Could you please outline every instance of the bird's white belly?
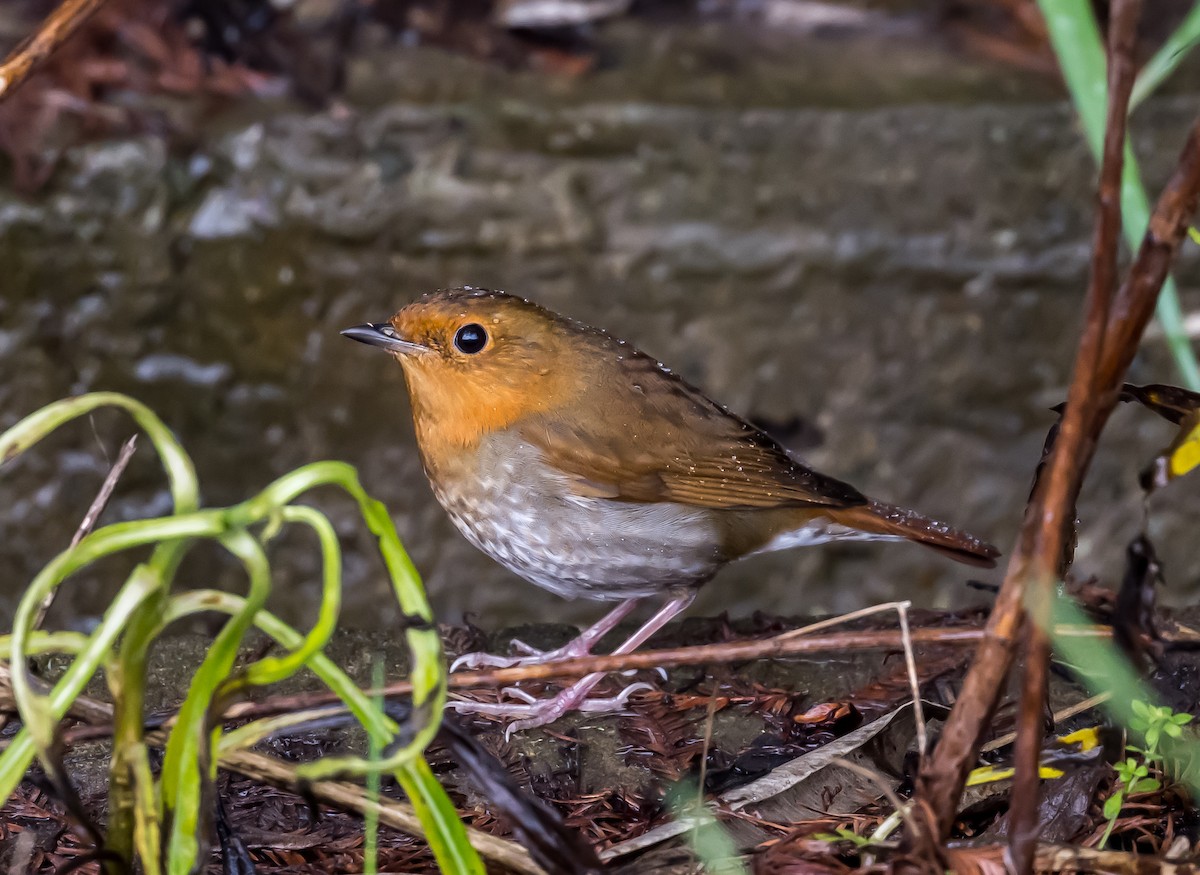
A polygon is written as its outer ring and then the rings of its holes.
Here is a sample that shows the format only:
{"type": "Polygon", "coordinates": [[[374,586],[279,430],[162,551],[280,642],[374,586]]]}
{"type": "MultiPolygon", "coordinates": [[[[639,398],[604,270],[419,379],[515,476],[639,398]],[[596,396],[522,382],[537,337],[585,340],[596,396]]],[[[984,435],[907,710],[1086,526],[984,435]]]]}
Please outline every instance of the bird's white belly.
{"type": "Polygon", "coordinates": [[[671,503],[639,503],[570,494],[565,480],[550,473],[534,448],[522,444],[499,452],[481,452],[478,471],[458,477],[440,476],[434,486],[436,496],[464,536],[493,559],[533,583],[563,597],[614,600],[658,594],[670,588],[703,583],[723,564],[716,525],[704,510],[671,503]]]}

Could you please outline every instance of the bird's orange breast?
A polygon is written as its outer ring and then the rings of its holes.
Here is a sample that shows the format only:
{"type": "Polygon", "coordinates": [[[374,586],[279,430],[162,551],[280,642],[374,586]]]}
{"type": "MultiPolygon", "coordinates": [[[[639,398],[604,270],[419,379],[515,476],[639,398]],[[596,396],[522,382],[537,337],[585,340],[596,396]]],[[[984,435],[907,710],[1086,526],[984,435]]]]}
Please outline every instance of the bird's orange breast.
{"type": "Polygon", "coordinates": [[[413,407],[414,423],[422,450],[432,455],[466,452],[476,448],[484,436],[509,428],[522,420],[548,411],[569,403],[573,394],[572,380],[562,377],[532,381],[525,385],[518,379],[482,379],[476,374],[464,374],[458,379],[447,380],[443,374],[430,375],[418,366],[404,368],[413,407]]]}

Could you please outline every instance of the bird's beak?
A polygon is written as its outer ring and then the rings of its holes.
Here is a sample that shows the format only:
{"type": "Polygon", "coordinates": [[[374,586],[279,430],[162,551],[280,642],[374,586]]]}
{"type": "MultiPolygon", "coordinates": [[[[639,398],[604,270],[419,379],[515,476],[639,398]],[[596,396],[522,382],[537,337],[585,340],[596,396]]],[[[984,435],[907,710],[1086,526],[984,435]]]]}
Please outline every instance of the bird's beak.
{"type": "Polygon", "coordinates": [[[408,355],[419,355],[429,352],[429,348],[401,338],[390,323],[367,323],[342,330],[341,334],[354,340],[370,345],[380,347],[390,352],[408,355]]]}

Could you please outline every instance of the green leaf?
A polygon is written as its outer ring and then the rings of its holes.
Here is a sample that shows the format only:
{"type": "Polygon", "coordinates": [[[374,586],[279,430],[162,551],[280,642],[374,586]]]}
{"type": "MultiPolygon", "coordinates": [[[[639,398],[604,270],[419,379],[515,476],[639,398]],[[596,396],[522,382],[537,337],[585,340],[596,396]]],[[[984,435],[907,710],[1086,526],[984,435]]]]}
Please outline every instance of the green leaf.
{"type": "Polygon", "coordinates": [[[1161,782],[1156,779],[1150,778],[1143,778],[1132,785],[1129,790],[1130,793],[1143,793],[1157,791],[1161,786],[1161,782]]]}
{"type": "Polygon", "coordinates": [[[465,828],[453,804],[431,770],[424,758],[418,758],[396,772],[397,779],[409,799],[425,830],[425,837],[438,862],[441,872],[459,875],[485,875],[486,870],[476,851],[470,845],[465,828]]]}
{"type": "Polygon", "coordinates": [[[1103,809],[1103,816],[1109,820],[1114,820],[1119,814],[1124,802],[1124,790],[1116,792],[1106,800],[1103,809]]]}
{"type": "Polygon", "coordinates": [[[270,566],[263,548],[245,530],[237,530],[221,538],[222,545],[241,561],[249,577],[249,590],[242,610],[231,617],[218,633],[193,677],[188,692],[169,734],[161,772],[162,801],[170,823],[166,854],[168,875],[188,875],[195,865],[200,846],[198,836],[204,789],[215,774],[216,744],[221,729],[210,730],[209,719],[213,699],[232,671],[240,644],[266,600],[270,587],[270,566]]]}

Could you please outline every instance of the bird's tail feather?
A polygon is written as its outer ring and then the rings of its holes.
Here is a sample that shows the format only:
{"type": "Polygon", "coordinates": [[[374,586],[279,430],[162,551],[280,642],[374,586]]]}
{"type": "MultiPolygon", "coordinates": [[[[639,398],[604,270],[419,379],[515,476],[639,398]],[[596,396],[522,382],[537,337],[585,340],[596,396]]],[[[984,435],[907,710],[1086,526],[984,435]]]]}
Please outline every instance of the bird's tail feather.
{"type": "Polygon", "coordinates": [[[885,536],[901,537],[938,551],[960,562],[982,567],[994,567],[1000,553],[995,547],[972,535],[912,511],[872,500],[865,504],[837,510],[836,521],[859,530],[885,536]]]}

